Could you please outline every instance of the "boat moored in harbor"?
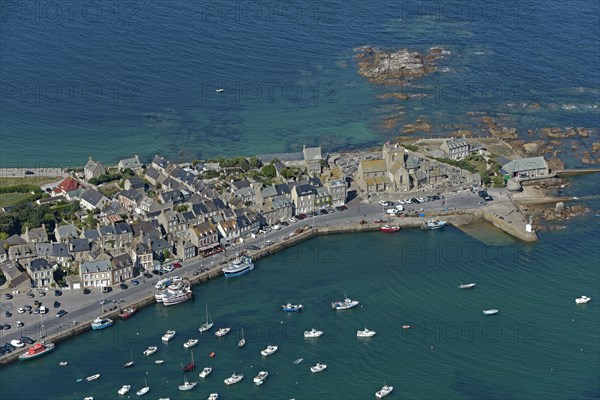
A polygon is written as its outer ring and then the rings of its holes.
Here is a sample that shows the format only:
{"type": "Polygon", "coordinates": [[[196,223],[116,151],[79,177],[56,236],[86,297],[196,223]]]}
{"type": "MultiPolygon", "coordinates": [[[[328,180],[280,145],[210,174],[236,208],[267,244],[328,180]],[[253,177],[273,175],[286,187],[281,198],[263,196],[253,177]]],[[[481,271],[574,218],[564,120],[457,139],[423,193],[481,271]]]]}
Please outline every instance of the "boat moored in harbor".
{"type": "Polygon", "coordinates": [[[307,338],[316,338],[320,337],[323,333],[322,331],[317,330],[314,328],[313,328],[309,331],[304,331],[304,337],[307,338]]]}
{"type": "Polygon", "coordinates": [[[238,375],[234,373],[231,376],[231,377],[225,379],[224,382],[227,385],[231,385],[235,384],[239,382],[243,379],[244,375],[242,374],[238,375]]]}
{"type": "Polygon", "coordinates": [[[155,353],[156,352],[158,348],[155,346],[149,346],[143,353],[144,356],[148,356],[155,353]]]}
{"type": "Polygon", "coordinates": [[[206,367],[199,373],[199,377],[201,378],[205,378],[212,373],[212,368],[210,367],[206,367]]]}
{"type": "Polygon", "coordinates": [[[268,371],[260,371],[256,377],[254,377],[253,382],[257,385],[261,385],[268,376],[269,375],[268,371]]]}
{"type": "Polygon", "coordinates": [[[327,367],[327,365],[326,364],[318,363],[317,364],[311,367],[310,370],[311,372],[316,373],[320,372],[326,369],[327,367]]]}
{"type": "Polygon", "coordinates": [[[443,228],[446,226],[446,222],[432,219],[428,219],[421,227],[422,230],[433,230],[443,228]]]}
{"type": "Polygon", "coordinates": [[[462,283],[457,287],[460,289],[469,289],[475,287],[476,285],[475,283],[463,284],[462,283]]]}
{"type": "Polygon", "coordinates": [[[184,383],[178,387],[180,391],[187,391],[191,390],[195,388],[197,384],[197,382],[189,382],[187,379],[187,377],[184,377],[184,383]]]}
{"type": "Polygon", "coordinates": [[[119,312],[119,317],[122,319],[127,319],[131,317],[137,311],[137,307],[133,306],[129,306],[121,310],[120,314],[119,312]]]}
{"type": "Polygon", "coordinates": [[[235,260],[230,264],[222,269],[222,271],[226,277],[236,277],[244,275],[251,271],[254,267],[254,265],[251,257],[245,255],[240,257],[235,260]]]}
{"type": "Polygon", "coordinates": [[[355,300],[352,300],[346,297],[343,301],[336,301],[331,303],[332,308],[335,310],[344,310],[349,309],[355,307],[359,305],[359,301],[355,300]]]}
{"type": "Polygon", "coordinates": [[[499,310],[495,309],[487,309],[489,310],[484,310],[483,313],[485,315],[493,315],[498,314],[499,310]]]}
{"type": "Polygon", "coordinates": [[[28,351],[20,355],[19,358],[20,361],[25,361],[35,359],[43,356],[49,353],[55,349],[54,343],[43,343],[39,342],[41,343],[36,343],[29,348],[28,351]]]}
{"type": "Polygon", "coordinates": [[[586,296],[582,296],[578,298],[574,301],[578,304],[585,304],[592,300],[591,299],[591,298],[586,296]]]}
{"type": "Polygon", "coordinates": [[[95,330],[99,330],[107,328],[113,325],[113,321],[109,318],[103,318],[97,317],[91,324],[92,329],[95,330]]]}
{"type": "Polygon", "coordinates": [[[261,355],[266,357],[267,356],[271,355],[277,351],[278,350],[278,346],[274,345],[269,345],[265,350],[264,348],[261,352],[261,355]]]}
{"type": "Polygon", "coordinates": [[[208,311],[207,304],[206,306],[206,322],[200,326],[199,330],[200,332],[204,332],[209,330],[213,327],[214,323],[212,320],[208,311]]]}
{"type": "Polygon", "coordinates": [[[197,345],[199,339],[191,338],[183,344],[183,347],[186,348],[190,348],[196,345],[197,345]]]}
{"type": "Polygon", "coordinates": [[[228,327],[223,327],[225,328],[221,328],[215,332],[215,336],[219,337],[223,337],[224,336],[230,332],[230,328],[228,327]]]}
{"type": "Polygon", "coordinates": [[[164,342],[168,342],[172,339],[173,339],[176,334],[176,331],[174,330],[168,330],[162,337],[162,341],[164,342]]]}
{"type": "Polygon", "coordinates": [[[303,305],[301,304],[292,304],[288,302],[287,304],[281,306],[282,311],[287,312],[297,312],[302,311],[303,307],[303,305]]]}
{"type": "MultiPolygon", "coordinates": [[[[162,293],[162,303],[167,306],[178,304],[187,301],[193,297],[193,293],[191,289],[191,284],[189,280],[183,279],[174,282],[170,285],[162,293]]],[[[158,296],[157,299],[158,302],[158,296]]]]}
{"type": "Polygon", "coordinates": [[[130,391],[131,387],[130,385],[124,385],[118,390],[118,394],[120,395],[124,395],[128,393],[130,391]]]}
{"type": "Polygon", "coordinates": [[[376,392],[375,397],[378,399],[380,399],[387,396],[388,395],[393,391],[393,387],[391,386],[384,385],[380,390],[376,392]]]}
{"type": "Polygon", "coordinates": [[[399,231],[402,229],[398,226],[395,226],[385,225],[381,227],[380,226],[380,231],[384,233],[394,233],[399,231]]]}
{"type": "Polygon", "coordinates": [[[374,331],[372,331],[365,327],[365,329],[363,330],[358,330],[357,333],[357,337],[371,337],[375,335],[377,333],[374,331]]]}
{"type": "Polygon", "coordinates": [[[100,374],[93,374],[95,375],[88,376],[86,379],[86,381],[90,382],[91,381],[96,380],[100,378],[100,374]]]}

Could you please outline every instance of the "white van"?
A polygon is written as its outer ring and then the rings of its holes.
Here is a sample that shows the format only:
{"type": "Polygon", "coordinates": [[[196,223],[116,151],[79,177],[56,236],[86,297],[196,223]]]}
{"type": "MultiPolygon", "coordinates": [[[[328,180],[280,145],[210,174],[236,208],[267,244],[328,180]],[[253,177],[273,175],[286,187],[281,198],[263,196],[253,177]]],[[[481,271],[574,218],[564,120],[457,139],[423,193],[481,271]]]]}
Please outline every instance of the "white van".
{"type": "Polygon", "coordinates": [[[398,213],[398,209],[396,208],[389,208],[391,209],[386,209],[386,214],[394,214],[398,213]]]}
{"type": "Polygon", "coordinates": [[[159,280],[155,286],[156,289],[164,289],[170,285],[171,283],[171,279],[169,278],[165,278],[160,280],[159,280]]]}
{"type": "Polygon", "coordinates": [[[404,209],[402,205],[396,205],[396,209],[399,213],[400,212],[404,211],[404,209]]]}
{"type": "Polygon", "coordinates": [[[49,311],[48,310],[45,306],[41,306],[39,310],[40,310],[40,314],[45,314],[49,311]]]}

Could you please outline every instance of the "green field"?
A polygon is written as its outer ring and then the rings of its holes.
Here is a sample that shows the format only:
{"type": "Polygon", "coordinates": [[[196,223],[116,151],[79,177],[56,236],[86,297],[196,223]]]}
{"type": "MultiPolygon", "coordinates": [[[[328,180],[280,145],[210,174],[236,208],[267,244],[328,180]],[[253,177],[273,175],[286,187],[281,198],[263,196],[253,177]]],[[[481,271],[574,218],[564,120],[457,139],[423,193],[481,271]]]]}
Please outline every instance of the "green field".
{"type": "MultiPolygon", "coordinates": [[[[37,186],[57,181],[61,178],[31,176],[33,177],[21,177],[17,178],[9,177],[0,177],[0,187],[7,187],[19,185],[33,185],[37,186]]],[[[31,193],[0,193],[0,207],[3,207],[16,204],[22,200],[26,200],[32,197],[31,193]]]]}

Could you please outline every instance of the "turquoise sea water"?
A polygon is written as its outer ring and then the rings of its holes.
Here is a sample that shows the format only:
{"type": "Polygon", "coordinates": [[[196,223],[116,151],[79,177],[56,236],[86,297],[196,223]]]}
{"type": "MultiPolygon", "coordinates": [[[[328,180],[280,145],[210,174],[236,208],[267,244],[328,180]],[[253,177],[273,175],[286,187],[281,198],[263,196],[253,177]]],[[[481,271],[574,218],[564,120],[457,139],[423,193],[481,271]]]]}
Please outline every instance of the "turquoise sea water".
{"type": "Polygon", "coordinates": [[[88,333],[61,344],[53,354],[29,363],[16,363],[1,370],[1,399],[80,399],[91,394],[96,399],[117,398],[116,390],[125,383],[138,390],[146,377],[151,388],[149,398],[167,397],[181,399],[203,398],[217,390],[224,399],[294,398],[299,399],[371,399],[384,382],[396,387],[391,399],[597,399],[600,395],[600,358],[598,300],[600,289],[598,216],[580,220],[568,230],[544,235],[539,243],[532,245],[517,243],[488,247],[454,228],[431,232],[406,230],[394,236],[376,233],[320,237],[258,262],[254,272],[237,279],[218,278],[195,288],[195,300],[169,308],[159,305],[148,307],[129,320],[104,331],[88,333]],[[189,337],[197,337],[207,303],[216,326],[194,349],[197,370],[187,378],[194,381],[203,366],[213,366],[213,373],[192,392],[180,393],[176,387],[182,382],[181,363],[189,362],[190,353],[181,346],[189,337]],[[341,313],[331,310],[329,303],[342,297],[344,292],[361,301],[361,307],[341,313]],[[283,314],[278,307],[289,300],[305,305],[304,313],[283,314]],[[304,340],[302,332],[316,326],[326,333],[318,340],[304,340]],[[250,380],[263,368],[271,372],[265,384],[257,388],[250,380]],[[245,374],[243,382],[227,388],[222,381],[234,372],[245,374]],[[378,332],[372,339],[358,340],[355,331],[365,326],[378,332]],[[220,341],[212,333],[218,326],[232,326],[232,332],[220,341]],[[177,329],[177,336],[166,346],[159,341],[166,329],[177,329]],[[259,352],[271,343],[279,345],[279,351],[266,359],[259,352]],[[318,362],[328,363],[327,371],[312,375],[308,368],[318,362]],[[140,355],[148,345],[158,345],[159,351],[148,360],[140,355]],[[573,300],[584,293],[595,299],[586,306],[577,306],[573,300]],[[236,347],[241,327],[248,343],[242,350],[236,347]],[[100,373],[99,381],[76,383],[76,379],[100,373]],[[458,282],[476,282],[474,290],[458,290],[458,282]],[[130,349],[137,364],[132,369],[121,368],[129,358],[130,349]],[[482,309],[499,308],[499,315],[483,317],[482,309]],[[33,376],[45,385],[27,385],[22,379],[33,376]],[[58,367],[60,360],[69,360],[68,367],[58,367]],[[163,365],[154,365],[153,359],[166,359],[163,365]],[[292,361],[302,356],[304,362],[295,366],[292,361]],[[403,331],[402,324],[410,324],[415,328],[403,331]],[[214,350],[216,358],[207,357],[214,350]]]}
{"type": "Polygon", "coordinates": [[[85,4],[27,1],[2,3],[0,78],[2,84],[0,160],[6,165],[82,165],[91,153],[106,164],[136,153],[146,159],[157,153],[182,160],[302,149],[302,145],[322,144],[326,151],[378,144],[401,133],[402,125],[424,116],[433,124],[432,135],[441,135],[463,126],[479,134],[479,119],[465,114],[471,110],[496,113],[500,124],[518,127],[519,131],[546,126],[576,126],[597,127],[600,79],[598,69],[600,27],[598,2],[579,0],[566,3],[558,0],[508,3],[496,0],[481,4],[458,1],[438,2],[335,1],[278,3],[269,1],[213,2],[181,1],[149,3],[133,0],[85,4]],[[370,85],[356,73],[353,49],[365,45],[426,51],[433,46],[441,46],[452,52],[437,63],[439,71],[404,88],[370,85]],[[375,95],[400,91],[425,95],[408,101],[380,100],[375,95]],[[381,123],[390,116],[402,117],[397,128],[385,129],[381,123]],[[225,87],[225,93],[216,95],[215,87],[225,87]],[[530,108],[535,101],[541,109],[530,108]]]}

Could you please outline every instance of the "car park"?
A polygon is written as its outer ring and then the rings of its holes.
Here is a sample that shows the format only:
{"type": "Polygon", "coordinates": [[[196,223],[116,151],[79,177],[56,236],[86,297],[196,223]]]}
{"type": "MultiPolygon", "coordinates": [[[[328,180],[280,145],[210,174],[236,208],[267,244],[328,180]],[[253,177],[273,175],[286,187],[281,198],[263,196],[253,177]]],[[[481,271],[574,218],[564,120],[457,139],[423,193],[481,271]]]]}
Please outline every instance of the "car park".
{"type": "Polygon", "coordinates": [[[56,315],[57,319],[58,318],[62,317],[68,313],[68,312],[64,310],[60,310],[56,315]]]}

